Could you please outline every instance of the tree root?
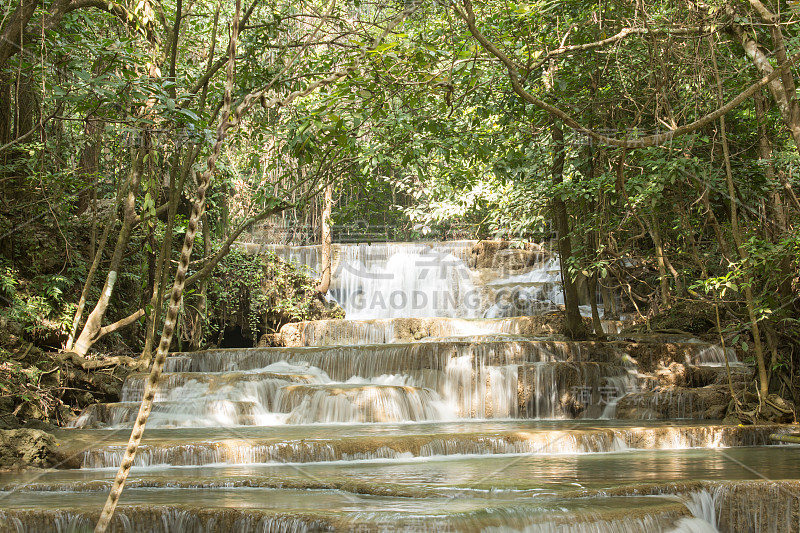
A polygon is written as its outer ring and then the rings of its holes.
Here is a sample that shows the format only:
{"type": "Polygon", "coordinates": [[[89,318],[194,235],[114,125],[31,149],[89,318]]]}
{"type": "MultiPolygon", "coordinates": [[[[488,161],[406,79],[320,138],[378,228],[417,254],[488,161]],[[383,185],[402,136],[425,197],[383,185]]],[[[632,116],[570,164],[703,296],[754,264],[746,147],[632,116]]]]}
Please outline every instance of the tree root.
{"type": "Polygon", "coordinates": [[[114,356],[102,359],[88,359],[70,351],[58,355],[56,359],[59,363],[66,363],[68,362],[85,370],[94,370],[116,366],[124,365],[137,370],[142,364],[140,360],[132,358],[128,356],[114,356]]]}

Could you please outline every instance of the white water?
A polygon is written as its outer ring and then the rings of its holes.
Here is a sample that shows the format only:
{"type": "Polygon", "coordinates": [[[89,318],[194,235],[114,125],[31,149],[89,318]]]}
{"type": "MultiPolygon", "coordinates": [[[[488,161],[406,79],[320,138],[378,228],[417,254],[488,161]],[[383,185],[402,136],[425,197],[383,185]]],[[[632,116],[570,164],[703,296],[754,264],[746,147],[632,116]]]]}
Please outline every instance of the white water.
{"type": "MultiPolygon", "coordinates": [[[[364,319],[422,317],[498,318],[551,312],[564,302],[560,281],[559,261],[543,255],[525,272],[513,273],[502,268],[493,269],[480,273],[467,266],[474,240],[449,243],[389,243],[345,245],[334,245],[333,274],[329,293],[344,309],[348,319],[364,319]]],[[[319,274],[319,247],[290,247],[276,246],[270,248],[283,259],[305,265],[309,270],[319,274]]]]}

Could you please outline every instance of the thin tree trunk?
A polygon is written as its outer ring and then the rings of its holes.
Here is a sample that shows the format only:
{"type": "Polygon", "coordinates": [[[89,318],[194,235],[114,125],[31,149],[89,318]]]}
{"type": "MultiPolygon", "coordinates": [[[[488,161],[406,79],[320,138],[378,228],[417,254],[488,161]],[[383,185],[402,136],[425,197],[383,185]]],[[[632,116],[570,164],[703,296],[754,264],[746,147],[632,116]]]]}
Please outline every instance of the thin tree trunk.
{"type": "Polygon", "coordinates": [[[333,202],[333,183],[331,182],[325,188],[323,208],[321,220],[321,260],[322,272],[320,282],[315,289],[324,296],[327,292],[329,288],[331,280],[331,252],[332,244],[331,225],[330,220],[333,202]]]}
{"type": "Polygon", "coordinates": [[[82,318],[82,314],[95,276],[103,255],[108,238],[112,227],[117,216],[117,210],[122,200],[126,195],[134,173],[131,173],[118,194],[114,208],[109,214],[104,227],[94,258],[87,275],[73,320],[67,342],[65,346],[65,351],[72,351],[75,337],[82,318]]]}
{"type": "MultiPolygon", "coordinates": [[[[0,146],[5,145],[12,141],[13,113],[13,108],[11,88],[12,82],[8,77],[4,76],[0,73],[0,146]]],[[[5,162],[8,156],[4,154],[1,160],[5,162]]]]}
{"type": "MultiPolygon", "coordinates": [[[[783,121],[793,138],[796,149],[800,152],[800,104],[793,98],[794,86],[793,80],[788,87],[784,85],[784,79],[787,75],[787,71],[781,71],[780,75],[771,81],[768,86],[782,117],[783,121]]],[[[730,28],[761,75],[766,77],[774,74],[774,69],[766,54],[752,37],[750,32],[746,32],[740,24],[732,21],[730,28]]],[[[791,80],[792,73],[788,70],[788,75],[791,80]]],[[[781,47],[776,45],[776,53],[781,47]]],[[[710,38],[713,47],[713,37],[710,38]]]]}
{"type": "Polygon", "coordinates": [[[217,139],[207,163],[207,169],[199,176],[197,196],[189,219],[171,294],[169,306],[165,320],[161,338],[150,373],[146,382],[143,398],[123,459],[95,529],[95,533],[104,533],[109,526],[131,468],[149,416],[163,367],[170,347],[178,316],[195,237],[200,219],[205,209],[206,192],[210,184],[210,180],[216,168],[216,161],[229,129],[235,125],[230,116],[235,59],[239,29],[239,19],[241,8],[241,0],[236,1],[229,48],[229,56],[221,120],[217,130],[217,139]]]}
{"type": "MultiPolygon", "coordinates": [[[[732,234],[739,257],[742,261],[745,275],[750,277],[743,282],[747,309],[750,321],[759,379],[759,386],[760,404],[768,397],[769,379],[766,369],[758,322],[755,312],[755,301],[752,289],[752,275],[748,252],[744,245],[738,218],[737,197],[733,179],[724,115],[720,120],[720,128],[724,159],[726,180],[730,204],[730,213],[732,234]]],[[[719,73],[715,53],[713,39],[710,47],[712,63],[717,83],[717,97],[719,102],[723,99],[722,83],[719,73]]]]}
{"type": "Polygon", "coordinates": [[[95,341],[99,332],[117,280],[119,270],[136,218],[136,198],[143,170],[144,148],[140,148],[135,151],[134,160],[123,210],[124,214],[121,228],[111,260],[108,274],[98,301],[88,317],[83,329],[72,350],[80,356],[85,356],[95,341]]]}
{"type": "Polygon", "coordinates": [[[720,252],[724,260],[730,263],[734,260],[733,252],[714,212],[708,196],[709,192],[709,188],[707,188],[701,192],[701,197],[706,213],[707,220],[711,225],[720,248],[720,252]]]}
{"type": "MultiPolygon", "coordinates": [[[[767,210],[767,219],[763,225],[768,232],[771,242],[778,243],[789,228],[789,210],[784,202],[784,193],[788,204],[792,205],[792,200],[796,203],[797,199],[791,186],[786,187],[785,175],[781,172],[776,173],[772,161],[772,147],[768,136],[765,117],[766,105],[764,95],[759,91],[754,96],[755,108],[758,127],[759,149],[759,159],[765,162],[765,176],[771,185],[767,210]]],[[[778,289],[783,298],[791,299],[793,291],[792,282],[794,275],[793,262],[791,257],[785,257],[779,262],[778,289]]]]}
{"type": "Polygon", "coordinates": [[[163,295],[167,285],[170,270],[169,255],[172,248],[172,233],[183,184],[182,179],[180,184],[176,184],[180,150],[174,154],[170,176],[170,184],[166,226],[157,261],[150,305],[151,310],[147,326],[145,344],[142,354],[142,365],[149,365],[152,354],[152,346],[160,319],[163,302],[163,295]]]}
{"type": "Polygon", "coordinates": [[[654,244],[656,252],[656,257],[659,274],[659,281],[662,305],[658,307],[662,311],[671,307],[671,300],[669,283],[663,247],[656,220],[648,220],[647,217],[643,217],[654,244]]]}
{"type": "Polygon", "coordinates": [[[605,340],[606,336],[603,329],[601,317],[600,318],[597,302],[597,280],[598,276],[596,271],[591,273],[587,280],[590,302],[594,332],[598,339],[605,340]]]}
{"type": "MultiPolygon", "coordinates": [[[[197,299],[195,319],[192,329],[192,336],[190,342],[190,350],[196,350],[200,348],[202,341],[204,332],[203,331],[206,313],[207,313],[207,293],[208,287],[207,278],[201,281],[197,299]]],[[[211,253],[212,249],[211,234],[208,217],[205,212],[202,217],[202,229],[204,249],[204,257],[208,257],[211,253]]]]}
{"type": "Polygon", "coordinates": [[[701,272],[702,279],[708,279],[708,271],[705,263],[700,256],[698,246],[694,235],[694,231],[690,223],[688,216],[682,204],[678,201],[677,206],[678,212],[681,222],[681,226],[688,242],[691,255],[701,272]]]}
{"type": "MultiPolygon", "coordinates": [[[[578,307],[578,294],[574,281],[568,271],[567,265],[572,255],[572,249],[567,210],[566,205],[559,194],[555,194],[553,200],[553,219],[558,239],[559,259],[562,281],[562,285],[565,297],[565,335],[574,340],[586,339],[587,335],[586,328],[578,307]]],[[[563,183],[563,172],[565,160],[565,150],[563,132],[555,117],[551,117],[551,130],[554,147],[552,174],[553,184],[557,187],[563,183]]]]}
{"type": "Polygon", "coordinates": [[[610,287],[601,279],[598,282],[603,300],[604,312],[604,318],[610,320],[619,320],[619,313],[616,299],[610,287]]]}
{"type": "Polygon", "coordinates": [[[21,0],[11,16],[9,22],[2,30],[2,34],[0,34],[0,70],[4,67],[9,58],[16,54],[22,47],[24,41],[23,36],[27,25],[39,4],[39,0],[21,0]]]}
{"type": "Polygon", "coordinates": [[[221,246],[208,261],[203,264],[203,266],[186,280],[186,287],[190,287],[196,283],[204,281],[211,274],[213,270],[223,257],[229,252],[231,247],[239,236],[250,225],[265,219],[274,214],[282,211],[294,205],[283,202],[281,202],[276,205],[270,206],[258,214],[241,223],[226,239],[221,246]]]}
{"type": "Polygon", "coordinates": [[[759,159],[764,162],[764,175],[771,187],[769,198],[768,211],[771,215],[770,219],[779,231],[770,230],[770,224],[764,224],[773,238],[787,229],[787,213],[782,201],[780,190],[772,160],[772,147],[767,132],[765,115],[766,105],[764,94],[760,91],[754,94],[754,100],[757,125],[759,159]]]}

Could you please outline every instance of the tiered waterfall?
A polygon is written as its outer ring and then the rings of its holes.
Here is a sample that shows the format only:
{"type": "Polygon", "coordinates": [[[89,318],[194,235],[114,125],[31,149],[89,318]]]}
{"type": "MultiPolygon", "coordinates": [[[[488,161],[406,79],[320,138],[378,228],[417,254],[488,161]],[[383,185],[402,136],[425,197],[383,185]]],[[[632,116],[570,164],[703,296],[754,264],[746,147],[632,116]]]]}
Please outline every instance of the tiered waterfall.
{"type": "MultiPolygon", "coordinates": [[[[143,441],[113,523],[117,532],[418,531],[632,532],[797,531],[800,527],[800,464],[797,446],[770,444],[769,433],[789,432],[789,427],[721,425],[718,397],[725,394],[726,359],[738,383],[752,378],[749,369],[719,347],[681,336],[643,337],[616,334],[625,322],[605,321],[610,340],[573,342],[558,336],[560,294],[557,259],[538,249],[493,254],[497,261],[476,257],[474,242],[337,246],[331,295],[346,309],[349,320],[290,324],[279,334],[286,347],[220,349],[170,355],[143,441]]],[[[0,475],[0,533],[90,531],[121,459],[143,390],[145,375],[128,376],[119,403],[90,405],[69,429],[58,431],[63,469],[0,475]]],[[[318,249],[271,247],[279,255],[317,268],[318,249]]]]}

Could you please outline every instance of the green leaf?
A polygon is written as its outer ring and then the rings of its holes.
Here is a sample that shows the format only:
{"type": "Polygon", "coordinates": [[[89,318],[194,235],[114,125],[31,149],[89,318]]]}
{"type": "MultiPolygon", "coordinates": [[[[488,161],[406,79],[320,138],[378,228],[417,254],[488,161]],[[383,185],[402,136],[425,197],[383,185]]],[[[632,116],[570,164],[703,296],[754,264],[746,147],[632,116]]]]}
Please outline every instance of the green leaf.
{"type": "Polygon", "coordinates": [[[200,119],[198,115],[192,111],[188,109],[187,109],[182,108],[177,111],[180,113],[195,121],[199,121],[200,119]]]}

